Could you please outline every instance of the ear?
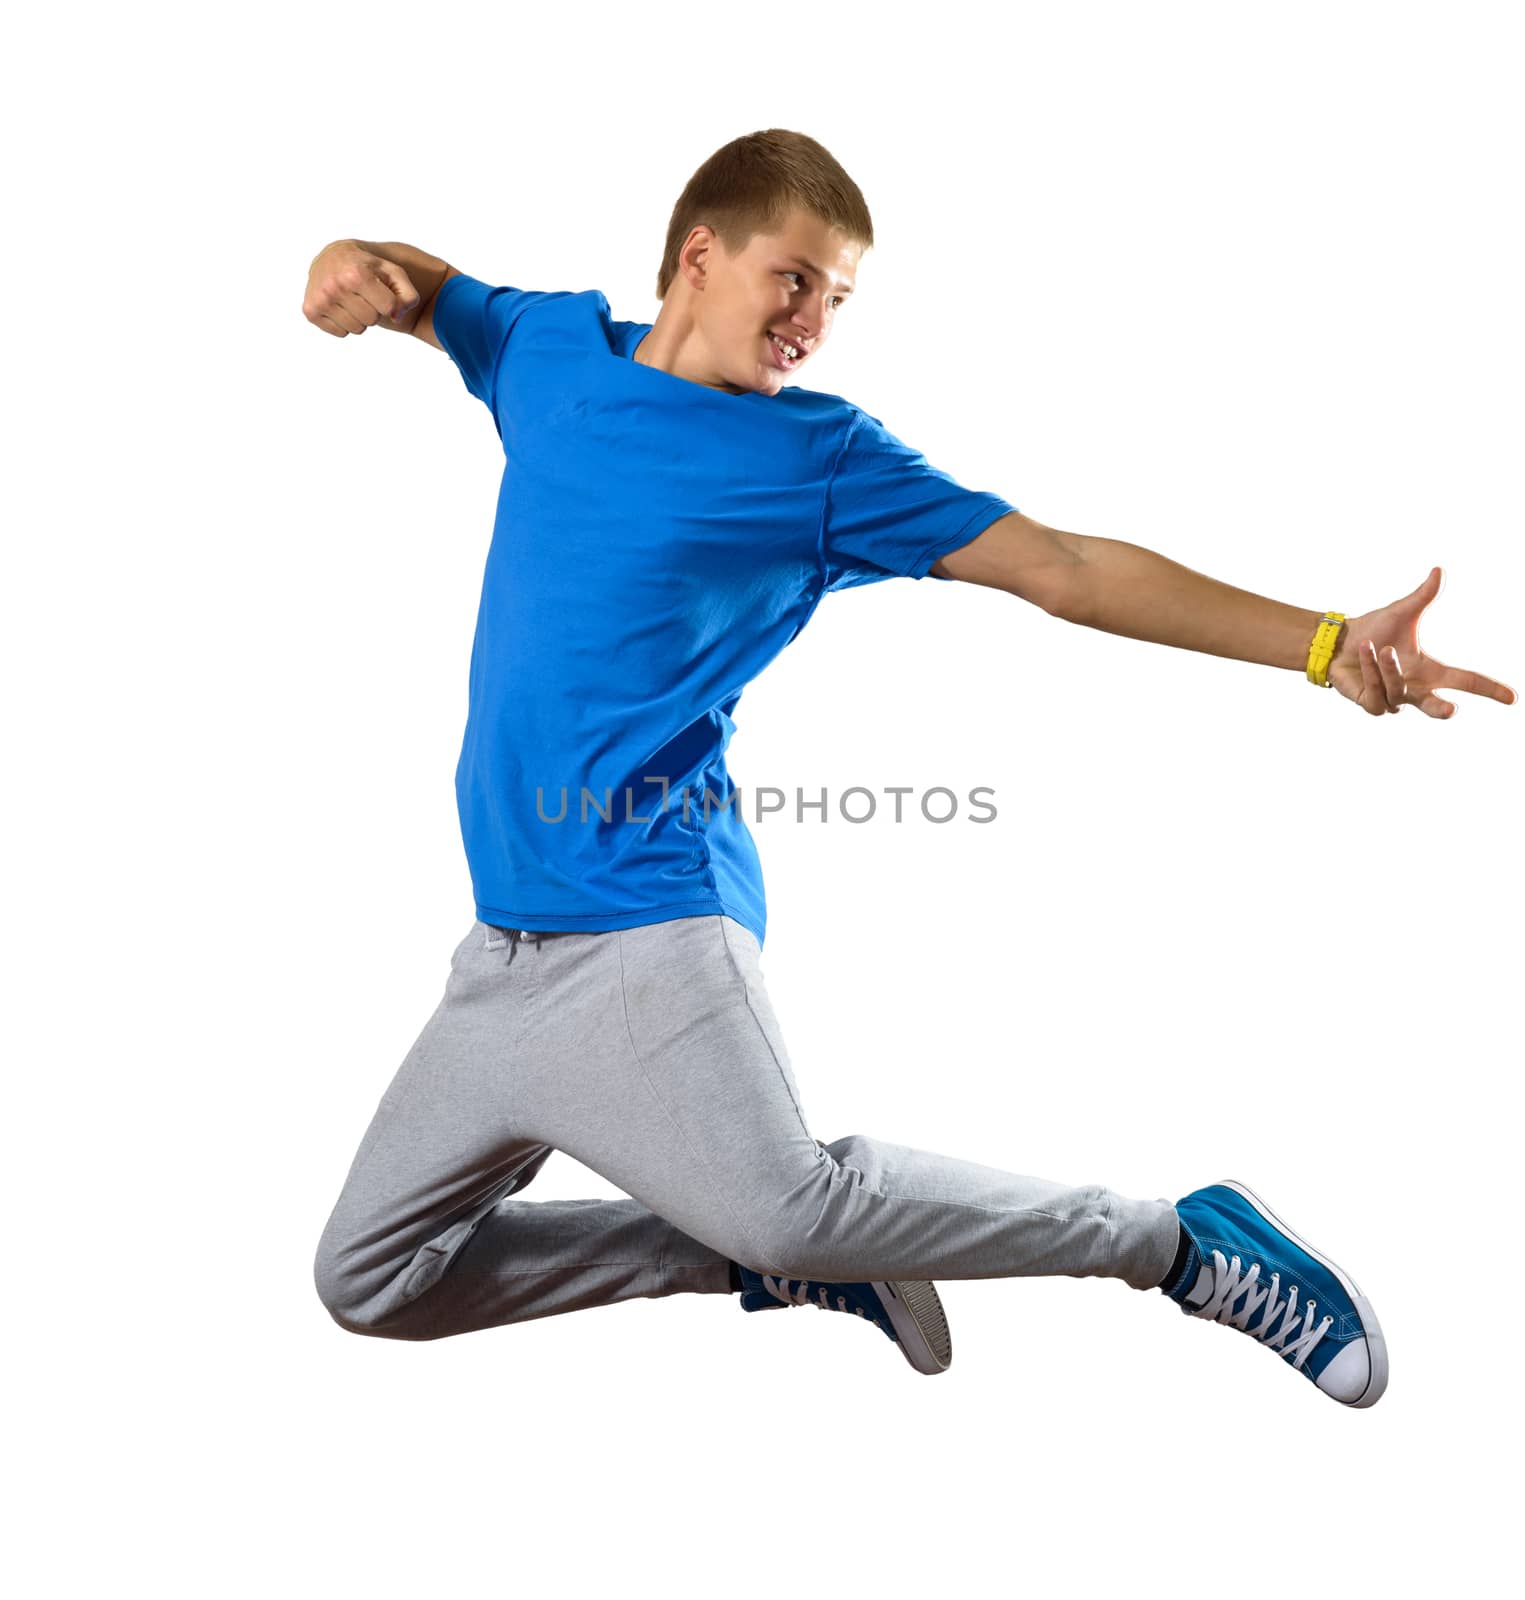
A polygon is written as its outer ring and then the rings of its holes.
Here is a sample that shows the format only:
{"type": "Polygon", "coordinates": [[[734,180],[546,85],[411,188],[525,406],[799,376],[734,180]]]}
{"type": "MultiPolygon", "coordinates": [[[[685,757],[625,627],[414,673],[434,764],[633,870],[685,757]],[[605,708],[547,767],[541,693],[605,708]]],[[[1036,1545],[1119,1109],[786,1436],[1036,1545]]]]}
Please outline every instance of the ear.
{"type": "Polygon", "coordinates": [[[679,269],[685,279],[696,292],[703,292],[709,271],[712,251],[717,242],[714,232],[708,225],[699,224],[692,229],[679,254],[678,263],[679,269]]]}

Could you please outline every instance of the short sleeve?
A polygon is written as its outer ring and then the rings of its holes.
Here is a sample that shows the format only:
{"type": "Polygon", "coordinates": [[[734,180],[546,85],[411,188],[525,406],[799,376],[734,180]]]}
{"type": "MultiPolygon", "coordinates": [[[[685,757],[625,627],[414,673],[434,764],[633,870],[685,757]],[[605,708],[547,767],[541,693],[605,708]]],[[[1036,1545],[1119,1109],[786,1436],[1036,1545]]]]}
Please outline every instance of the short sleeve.
{"type": "Polygon", "coordinates": [[[458,368],[468,390],[496,413],[496,376],[502,353],[517,319],[527,307],[539,301],[559,297],[567,291],[545,292],[489,285],[464,273],[447,278],[434,297],[433,328],[443,348],[458,368]]]}
{"type": "Polygon", "coordinates": [[[969,542],[994,521],[1018,509],[996,493],[967,489],[885,428],[879,420],[854,408],[855,414],[828,487],[821,541],[827,591],[903,576],[919,579],[943,556],[969,542]]]}

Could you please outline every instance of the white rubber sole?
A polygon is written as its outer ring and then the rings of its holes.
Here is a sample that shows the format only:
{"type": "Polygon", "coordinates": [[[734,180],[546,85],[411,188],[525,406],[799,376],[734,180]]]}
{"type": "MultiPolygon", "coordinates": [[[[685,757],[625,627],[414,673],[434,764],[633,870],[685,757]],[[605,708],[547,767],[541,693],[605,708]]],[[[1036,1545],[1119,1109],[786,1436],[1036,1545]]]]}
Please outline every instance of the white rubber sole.
{"type": "Polygon", "coordinates": [[[1364,1408],[1375,1404],[1385,1390],[1388,1379],[1388,1357],[1385,1339],[1371,1304],[1361,1292],[1353,1279],[1333,1261],[1306,1241],[1289,1226],[1258,1196],[1240,1181],[1224,1179],[1217,1185],[1235,1191],[1270,1223],[1331,1273],[1338,1280],[1349,1296],[1360,1317],[1366,1340],[1370,1370],[1367,1385],[1357,1399],[1339,1401],[1354,1408],[1364,1408]]]}
{"type": "Polygon", "coordinates": [[[933,1283],[924,1280],[872,1283],[889,1317],[905,1357],[916,1371],[933,1376],[946,1370],[951,1363],[951,1337],[945,1311],[933,1283]]]}

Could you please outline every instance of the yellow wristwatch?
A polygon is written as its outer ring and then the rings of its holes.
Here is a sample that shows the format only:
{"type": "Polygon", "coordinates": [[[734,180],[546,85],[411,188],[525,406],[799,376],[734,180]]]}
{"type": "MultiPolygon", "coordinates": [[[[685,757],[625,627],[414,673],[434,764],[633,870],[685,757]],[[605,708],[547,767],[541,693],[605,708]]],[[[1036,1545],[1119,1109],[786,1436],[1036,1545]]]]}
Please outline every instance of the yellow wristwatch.
{"type": "Polygon", "coordinates": [[[1324,614],[1311,643],[1306,673],[1308,680],[1321,687],[1332,687],[1327,678],[1327,669],[1334,655],[1340,630],[1346,620],[1345,614],[1329,611],[1324,614]]]}

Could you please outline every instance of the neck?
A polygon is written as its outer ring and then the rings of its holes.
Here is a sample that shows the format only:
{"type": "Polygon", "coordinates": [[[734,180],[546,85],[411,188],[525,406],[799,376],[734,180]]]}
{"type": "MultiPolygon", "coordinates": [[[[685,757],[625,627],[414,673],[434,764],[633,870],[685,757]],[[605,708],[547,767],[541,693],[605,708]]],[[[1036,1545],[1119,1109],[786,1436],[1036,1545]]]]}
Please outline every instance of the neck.
{"type": "Polygon", "coordinates": [[[665,304],[649,332],[642,338],[631,357],[637,363],[652,367],[688,381],[724,392],[736,394],[746,392],[735,385],[718,380],[704,357],[701,340],[693,320],[686,317],[672,304],[665,304]]]}

